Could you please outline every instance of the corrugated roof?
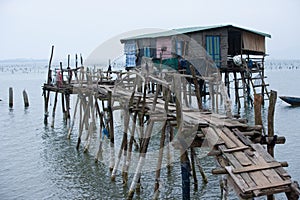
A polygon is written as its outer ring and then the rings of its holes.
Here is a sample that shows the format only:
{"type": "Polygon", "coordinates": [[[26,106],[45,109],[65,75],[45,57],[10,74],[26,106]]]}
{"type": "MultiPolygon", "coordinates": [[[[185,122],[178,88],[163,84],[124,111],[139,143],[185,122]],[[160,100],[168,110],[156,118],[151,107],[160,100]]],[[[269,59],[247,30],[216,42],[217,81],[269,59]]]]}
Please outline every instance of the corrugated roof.
{"type": "Polygon", "coordinates": [[[121,42],[128,40],[145,39],[147,38],[152,39],[150,38],[164,37],[176,35],[181,34],[185,34],[195,32],[205,31],[207,30],[221,28],[230,27],[246,31],[251,32],[255,34],[262,35],[262,36],[271,38],[271,35],[261,32],[244,28],[236,26],[230,25],[216,25],[212,26],[204,26],[194,27],[178,28],[170,30],[153,33],[140,35],[135,36],[122,39],[121,38],[121,42]]]}

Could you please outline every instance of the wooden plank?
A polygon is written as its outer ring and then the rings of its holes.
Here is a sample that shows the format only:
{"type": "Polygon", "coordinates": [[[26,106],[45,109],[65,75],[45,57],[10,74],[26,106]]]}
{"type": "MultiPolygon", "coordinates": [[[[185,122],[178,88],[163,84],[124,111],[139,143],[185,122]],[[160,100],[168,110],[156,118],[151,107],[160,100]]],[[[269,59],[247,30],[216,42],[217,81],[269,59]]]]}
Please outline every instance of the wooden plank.
{"type": "Polygon", "coordinates": [[[239,173],[248,172],[260,170],[268,169],[272,168],[281,167],[281,164],[277,162],[272,162],[274,163],[265,163],[262,165],[254,165],[246,167],[233,169],[233,173],[239,173]]]}
{"type": "Polygon", "coordinates": [[[262,145],[258,144],[251,144],[251,147],[256,151],[263,157],[265,161],[269,163],[270,162],[274,162],[275,160],[271,155],[267,153],[266,149],[264,149],[262,145]]]}
{"type": "Polygon", "coordinates": [[[277,187],[283,186],[291,184],[291,180],[284,180],[286,181],[278,182],[273,183],[260,186],[251,187],[246,189],[245,192],[249,191],[258,190],[267,189],[277,187]]]}
{"type": "Polygon", "coordinates": [[[233,170],[232,166],[225,166],[225,168],[228,173],[232,179],[241,191],[244,193],[248,191],[252,191],[250,190],[248,189],[253,187],[249,187],[243,179],[236,175],[231,171],[233,170]]]}
{"type": "Polygon", "coordinates": [[[222,130],[226,135],[227,136],[236,144],[240,147],[241,147],[245,146],[243,142],[240,141],[238,137],[234,135],[234,134],[229,128],[225,127],[223,128],[222,129],[222,130]]]}
{"type": "MultiPolygon", "coordinates": [[[[239,162],[233,155],[228,153],[224,153],[224,155],[228,160],[234,168],[239,168],[243,167],[239,162]]],[[[245,181],[250,187],[256,186],[255,182],[252,179],[249,175],[248,173],[242,173],[240,174],[239,174],[245,181]]],[[[217,147],[222,151],[224,151],[226,149],[225,145],[221,145],[217,147]]]]}
{"type": "Polygon", "coordinates": [[[250,141],[252,140],[250,140],[237,129],[233,129],[233,131],[242,142],[246,145],[251,146],[251,144],[254,144],[250,141]]]}
{"type": "Polygon", "coordinates": [[[234,152],[233,154],[243,166],[248,166],[253,164],[245,154],[245,153],[240,151],[238,152],[234,152]]]}
{"type": "Polygon", "coordinates": [[[222,152],[227,153],[232,153],[233,152],[245,150],[250,148],[247,146],[241,146],[239,147],[228,149],[226,149],[222,152]]]}
{"type": "Polygon", "coordinates": [[[224,134],[224,132],[222,132],[219,128],[213,127],[214,130],[217,134],[225,143],[227,147],[227,148],[231,149],[229,148],[236,148],[237,146],[231,139],[224,134]]]}

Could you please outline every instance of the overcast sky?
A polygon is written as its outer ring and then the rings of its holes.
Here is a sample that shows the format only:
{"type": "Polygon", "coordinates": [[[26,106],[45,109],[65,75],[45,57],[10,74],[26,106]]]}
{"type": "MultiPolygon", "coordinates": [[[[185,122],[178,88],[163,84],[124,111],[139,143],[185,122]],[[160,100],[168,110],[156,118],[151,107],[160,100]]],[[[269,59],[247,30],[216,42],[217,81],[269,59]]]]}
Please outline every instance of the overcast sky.
{"type": "Polygon", "coordinates": [[[107,0],[103,1],[99,0],[0,0],[0,60],[18,58],[49,59],[51,46],[55,44],[55,59],[64,59],[69,54],[82,53],[85,58],[99,45],[111,38],[122,33],[138,29],[149,28],[171,29],[181,27],[212,25],[223,24],[231,24],[260,31],[271,34],[272,38],[267,40],[267,51],[273,59],[300,59],[300,42],[299,38],[300,28],[300,0],[294,0],[204,0],[152,0],[148,1],[136,0],[107,0]]]}

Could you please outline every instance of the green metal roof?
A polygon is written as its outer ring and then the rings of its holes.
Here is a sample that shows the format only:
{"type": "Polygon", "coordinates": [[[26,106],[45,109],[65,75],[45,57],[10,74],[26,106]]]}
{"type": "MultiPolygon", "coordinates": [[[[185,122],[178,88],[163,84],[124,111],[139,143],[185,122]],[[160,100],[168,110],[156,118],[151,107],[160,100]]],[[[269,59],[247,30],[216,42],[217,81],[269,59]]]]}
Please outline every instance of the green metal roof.
{"type": "Polygon", "coordinates": [[[240,27],[231,25],[215,25],[213,26],[204,26],[194,27],[178,28],[170,30],[153,33],[140,35],[135,36],[122,39],[121,38],[121,42],[123,42],[129,40],[145,39],[147,38],[152,39],[150,38],[164,37],[176,35],[181,34],[185,34],[195,32],[199,32],[213,29],[222,28],[226,28],[224,27],[231,28],[235,28],[237,29],[246,31],[266,37],[271,38],[271,35],[261,32],[240,27]]]}

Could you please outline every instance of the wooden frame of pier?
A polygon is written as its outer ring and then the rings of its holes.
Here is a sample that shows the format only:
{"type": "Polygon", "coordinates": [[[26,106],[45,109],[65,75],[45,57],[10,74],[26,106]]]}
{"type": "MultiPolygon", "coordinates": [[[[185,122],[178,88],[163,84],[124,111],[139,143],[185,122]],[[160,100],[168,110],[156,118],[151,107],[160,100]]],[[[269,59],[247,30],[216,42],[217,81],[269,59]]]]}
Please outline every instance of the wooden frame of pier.
{"type": "MultiPolygon", "coordinates": [[[[110,166],[112,182],[116,179],[117,173],[122,162],[122,177],[125,184],[131,182],[127,198],[131,200],[142,183],[141,174],[145,165],[149,145],[154,126],[158,123],[163,124],[160,139],[160,149],[158,153],[154,187],[154,197],[158,198],[163,156],[171,163],[171,151],[177,151],[180,159],[182,174],[182,191],[183,199],[189,199],[190,178],[188,174],[191,169],[195,185],[198,181],[195,166],[198,165],[201,173],[203,182],[207,181],[194,149],[208,144],[211,148],[209,155],[214,156],[220,166],[213,170],[212,174],[226,174],[227,180],[232,182],[239,197],[245,199],[267,195],[270,200],[273,194],[284,192],[289,200],[299,199],[299,188],[284,169],[287,164],[276,161],[271,155],[275,145],[284,143],[286,138],[275,136],[271,124],[268,129],[269,133],[265,135],[258,119],[257,125],[251,126],[247,124],[245,120],[233,118],[229,115],[214,113],[202,109],[203,98],[198,90],[193,89],[201,78],[211,85],[220,80],[212,77],[205,78],[192,73],[192,75],[180,74],[173,71],[166,71],[158,70],[149,66],[125,72],[119,71],[106,71],[98,70],[94,71],[87,68],[77,66],[73,69],[60,67],[61,75],[72,72],[75,76],[70,80],[66,79],[55,83],[51,82],[51,60],[50,58],[48,80],[43,86],[43,90],[45,106],[45,125],[48,120],[50,92],[55,94],[51,126],[54,126],[56,107],[58,94],[61,94],[62,108],[68,127],[68,139],[72,133],[76,119],[79,125],[77,135],[77,150],[83,145],[84,151],[88,151],[96,125],[99,126],[99,147],[95,157],[96,161],[101,160],[102,155],[103,135],[107,136],[110,142],[110,166]],[[138,163],[132,180],[128,180],[128,173],[132,161],[133,145],[138,146],[139,156],[138,163]],[[115,110],[122,110],[124,128],[123,133],[114,132],[114,114],[115,110]],[[116,153],[115,142],[116,134],[122,134],[121,148],[116,153]],[[70,95],[77,96],[73,116],[70,112],[70,95]],[[82,141],[83,132],[88,136],[82,141]],[[187,77],[195,81],[186,81],[187,77]],[[166,153],[163,149],[167,144],[166,153]],[[267,151],[263,146],[267,145],[267,151]]],[[[219,94],[210,94],[212,99],[217,101],[219,94]]],[[[259,117],[261,98],[255,113],[259,117]]],[[[269,112],[275,112],[272,106],[269,112]]]]}

